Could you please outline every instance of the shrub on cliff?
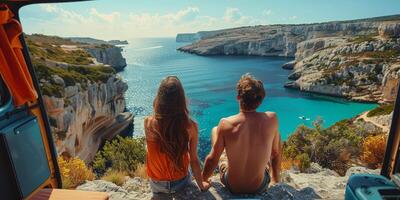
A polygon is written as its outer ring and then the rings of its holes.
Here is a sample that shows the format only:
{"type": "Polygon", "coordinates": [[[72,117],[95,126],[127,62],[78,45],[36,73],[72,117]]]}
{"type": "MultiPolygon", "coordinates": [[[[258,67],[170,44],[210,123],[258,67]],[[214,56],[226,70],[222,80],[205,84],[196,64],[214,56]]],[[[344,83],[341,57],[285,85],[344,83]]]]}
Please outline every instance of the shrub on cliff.
{"type": "Polygon", "coordinates": [[[42,58],[51,60],[61,62],[78,65],[86,65],[93,64],[92,58],[90,54],[83,50],[78,48],[74,50],[65,50],[60,46],[65,44],[74,45],[80,45],[59,37],[40,35],[26,35],[26,40],[28,48],[32,58],[35,59],[42,58]]]}
{"type": "Polygon", "coordinates": [[[368,167],[374,168],[378,168],[381,167],[386,148],[387,138],[386,134],[379,134],[379,135],[367,137],[363,142],[362,149],[361,160],[368,165],[368,167]]]}
{"type": "Polygon", "coordinates": [[[117,136],[117,138],[111,141],[107,141],[102,150],[97,153],[94,160],[93,167],[96,173],[103,174],[110,170],[125,172],[133,176],[138,167],[145,162],[145,153],[146,155],[145,147],[145,143],[144,138],[133,138],[117,136]]]}
{"type": "Polygon", "coordinates": [[[321,122],[314,123],[315,128],[310,128],[303,125],[297,128],[295,132],[284,143],[284,147],[283,151],[285,159],[289,160],[298,161],[297,167],[304,170],[309,162],[315,162],[321,165],[322,167],[332,169],[343,175],[350,166],[351,157],[359,157],[362,139],[359,128],[353,125],[352,121],[348,120],[343,120],[326,129],[322,128],[321,122]]]}
{"type": "Polygon", "coordinates": [[[309,154],[304,153],[302,154],[301,154],[296,157],[298,160],[298,166],[301,172],[305,172],[305,170],[309,168],[311,163],[310,159],[308,155],[309,154]]]}
{"type": "Polygon", "coordinates": [[[125,180],[125,178],[128,174],[125,172],[123,172],[111,170],[107,172],[101,177],[101,179],[106,181],[111,182],[119,186],[122,186],[124,184],[125,180]]]}
{"type": "Polygon", "coordinates": [[[79,83],[84,90],[87,86],[88,81],[106,83],[108,79],[116,73],[114,69],[110,67],[104,66],[92,66],[88,67],[82,66],[70,66],[65,68],[57,67],[51,67],[47,66],[43,63],[39,62],[35,62],[34,65],[35,70],[38,80],[45,80],[45,82],[41,82],[40,87],[42,94],[49,96],[54,96],[60,98],[64,96],[64,86],[56,83],[54,81],[51,77],[54,75],[57,75],[62,78],[66,86],[73,86],[79,83]]]}
{"type": "Polygon", "coordinates": [[[367,117],[372,117],[376,116],[387,115],[391,113],[392,111],[393,113],[394,108],[394,104],[383,104],[381,105],[380,105],[374,109],[368,112],[367,117]]]}
{"type": "Polygon", "coordinates": [[[58,162],[61,174],[63,184],[63,188],[67,188],[68,189],[74,188],[81,184],[85,182],[85,180],[92,180],[96,177],[95,176],[91,169],[88,168],[83,161],[78,158],[74,158],[68,159],[67,160],[60,156],[58,159],[58,162]]]}

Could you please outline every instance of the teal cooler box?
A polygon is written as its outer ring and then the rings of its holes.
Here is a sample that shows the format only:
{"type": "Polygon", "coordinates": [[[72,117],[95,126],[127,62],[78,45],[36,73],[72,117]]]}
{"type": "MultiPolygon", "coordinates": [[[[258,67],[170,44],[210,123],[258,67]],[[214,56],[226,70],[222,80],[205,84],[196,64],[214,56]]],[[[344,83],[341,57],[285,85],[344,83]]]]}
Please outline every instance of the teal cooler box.
{"type": "MultiPolygon", "coordinates": [[[[350,177],[346,187],[345,196],[345,200],[400,200],[400,191],[395,183],[383,176],[372,174],[355,174],[350,177]]],[[[393,177],[397,177],[396,175],[393,177]]]]}
{"type": "Polygon", "coordinates": [[[0,190],[1,200],[23,199],[27,197],[45,181],[50,177],[50,170],[38,122],[36,117],[20,113],[24,116],[13,116],[7,119],[0,120],[0,190]]]}

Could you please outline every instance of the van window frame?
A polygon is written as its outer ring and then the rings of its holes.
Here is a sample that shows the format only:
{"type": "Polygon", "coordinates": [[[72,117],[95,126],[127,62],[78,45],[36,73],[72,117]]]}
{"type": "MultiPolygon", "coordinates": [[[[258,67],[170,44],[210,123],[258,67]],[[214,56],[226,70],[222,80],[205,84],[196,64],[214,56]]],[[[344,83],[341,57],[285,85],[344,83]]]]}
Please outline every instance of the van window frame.
{"type": "Polygon", "coordinates": [[[400,172],[400,144],[399,146],[400,140],[400,87],[400,83],[399,85],[396,99],[394,103],[394,108],[390,130],[389,135],[387,140],[387,144],[385,154],[381,171],[381,175],[386,176],[384,177],[390,178],[391,176],[392,175],[400,172]]]}
{"type": "Polygon", "coordinates": [[[1,94],[0,99],[0,115],[3,115],[7,109],[8,108],[10,107],[12,103],[12,99],[9,91],[8,88],[5,83],[1,76],[0,77],[0,90],[1,94]],[[4,97],[4,101],[3,99],[4,97]]]}
{"type": "MultiPolygon", "coordinates": [[[[399,147],[400,139],[398,141],[394,141],[395,138],[400,138],[400,127],[400,123],[396,123],[400,121],[400,84],[395,102],[395,106],[392,119],[392,123],[390,129],[388,140],[382,168],[381,175],[385,176],[389,178],[391,174],[395,173],[400,172],[400,149],[399,147]],[[394,151],[394,148],[397,148],[397,151],[394,151]]],[[[18,12],[20,8],[26,5],[44,3],[57,3],[70,2],[93,1],[91,0],[34,0],[27,0],[23,1],[19,0],[6,0],[6,2],[10,7],[12,11],[16,14],[16,18],[19,20],[18,12]]],[[[35,87],[39,93],[39,104],[42,110],[44,110],[43,104],[41,96],[36,77],[33,72],[33,68],[23,36],[21,36],[20,39],[23,44],[23,51],[28,67],[33,79],[35,87]]],[[[48,123],[47,116],[45,113],[45,122],[48,123]]],[[[47,132],[50,133],[50,138],[52,138],[50,131],[47,132]]],[[[46,124],[46,128],[50,127],[46,124]]]]}

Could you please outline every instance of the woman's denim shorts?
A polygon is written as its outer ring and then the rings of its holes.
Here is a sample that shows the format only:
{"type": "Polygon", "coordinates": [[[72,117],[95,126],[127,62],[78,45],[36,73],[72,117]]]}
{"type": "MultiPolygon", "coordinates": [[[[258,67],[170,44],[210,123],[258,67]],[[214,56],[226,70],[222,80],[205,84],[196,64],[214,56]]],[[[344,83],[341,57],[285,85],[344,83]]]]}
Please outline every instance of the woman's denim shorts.
{"type": "Polygon", "coordinates": [[[179,180],[173,181],[159,181],[151,180],[150,178],[150,185],[153,195],[160,194],[171,194],[175,193],[191,183],[191,177],[189,173],[188,175],[183,178],[179,180]]]}

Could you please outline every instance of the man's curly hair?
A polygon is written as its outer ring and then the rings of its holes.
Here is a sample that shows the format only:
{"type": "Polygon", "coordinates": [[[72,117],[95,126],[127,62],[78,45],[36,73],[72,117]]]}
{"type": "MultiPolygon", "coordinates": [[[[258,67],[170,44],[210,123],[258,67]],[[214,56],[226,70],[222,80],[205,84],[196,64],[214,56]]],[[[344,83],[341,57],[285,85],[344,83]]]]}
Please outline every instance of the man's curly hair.
{"type": "Polygon", "coordinates": [[[247,73],[243,75],[242,75],[241,79],[238,82],[236,86],[237,92],[238,98],[239,96],[240,104],[241,108],[245,110],[253,110],[257,108],[262,102],[265,96],[265,92],[262,81],[258,80],[248,73],[247,73]]]}

